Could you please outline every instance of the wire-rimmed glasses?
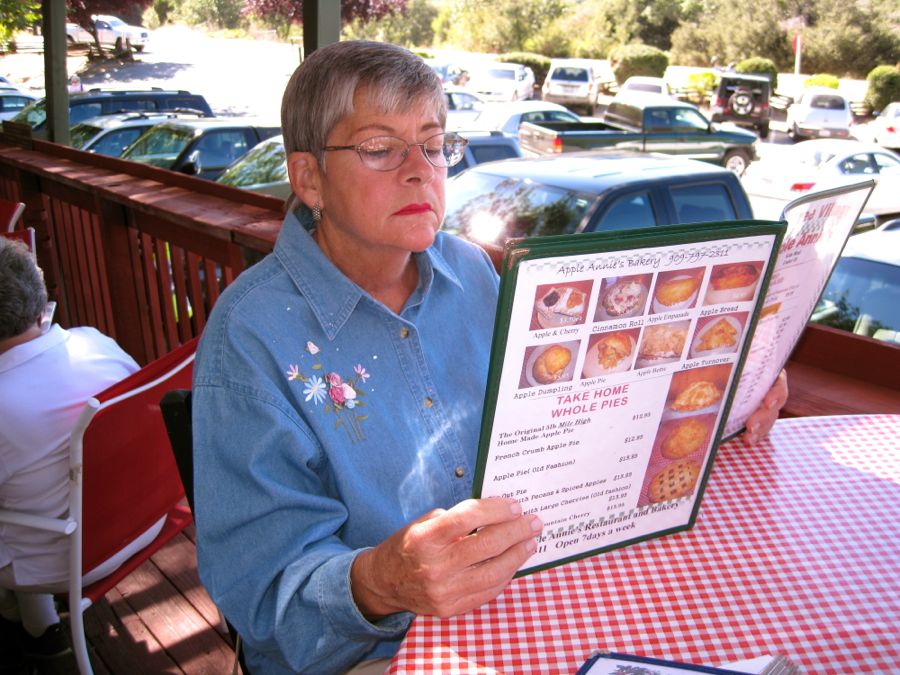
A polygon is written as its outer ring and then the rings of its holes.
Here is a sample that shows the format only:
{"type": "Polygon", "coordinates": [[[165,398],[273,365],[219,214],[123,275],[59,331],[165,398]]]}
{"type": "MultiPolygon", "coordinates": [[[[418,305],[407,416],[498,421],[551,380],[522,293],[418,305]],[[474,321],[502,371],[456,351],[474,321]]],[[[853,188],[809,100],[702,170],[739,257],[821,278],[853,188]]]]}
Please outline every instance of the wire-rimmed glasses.
{"type": "Polygon", "coordinates": [[[333,146],[325,146],[324,151],[352,150],[356,152],[365,166],[376,171],[391,171],[401,166],[408,156],[412,146],[418,146],[426,159],[432,166],[439,168],[450,168],[461,161],[468,141],[457,133],[442,133],[433,135],[420,143],[410,143],[398,137],[387,135],[376,136],[365,140],[355,145],[333,146]]]}

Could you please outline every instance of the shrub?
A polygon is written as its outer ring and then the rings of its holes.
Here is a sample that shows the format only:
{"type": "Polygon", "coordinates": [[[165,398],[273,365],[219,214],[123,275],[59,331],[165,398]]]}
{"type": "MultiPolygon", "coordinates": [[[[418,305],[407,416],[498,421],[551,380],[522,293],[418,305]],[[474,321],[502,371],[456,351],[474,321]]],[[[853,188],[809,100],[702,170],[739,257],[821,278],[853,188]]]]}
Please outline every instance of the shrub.
{"type": "Polygon", "coordinates": [[[880,65],[871,70],[866,77],[868,84],[865,102],[873,111],[881,111],[890,103],[894,101],[900,101],[900,68],[888,65],[880,65]]]}
{"type": "Polygon", "coordinates": [[[547,57],[539,54],[528,52],[510,52],[499,55],[497,61],[508,63],[517,63],[531,68],[535,77],[535,88],[539,87],[544,81],[549,70],[551,60],[547,57]]]}
{"type": "Polygon", "coordinates": [[[773,93],[777,88],[778,69],[772,60],[764,57],[750,57],[739,62],[735,67],[735,72],[739,73],[760,75],[768,77],[772,85],[773,93]]]}
{"type": "Polygon", "coordinates": [[[613,48],[610,52],[609,59],[617,81],[620,85],[630,76],[640,76],[663,77],[669,64],[669,58],[667,54],[658,48],[640,43],[634,43],[613,48]]]}
{"type": "Polygon", "coordinates": [[[813,86],[830,88],[835,89],[839,89],[839,78],[833,75],[824,73],[819,73],[808,77],[803,83],[804,88],[813,86]]]}
{"type": "Polygon", "coordinates": [[[715,74],[711,71],[699,72],[689,74],[687,80],[687,90],[690,101],[696,104],[700,104],[708,100],[716,86],[717,78],[715,74]]]}

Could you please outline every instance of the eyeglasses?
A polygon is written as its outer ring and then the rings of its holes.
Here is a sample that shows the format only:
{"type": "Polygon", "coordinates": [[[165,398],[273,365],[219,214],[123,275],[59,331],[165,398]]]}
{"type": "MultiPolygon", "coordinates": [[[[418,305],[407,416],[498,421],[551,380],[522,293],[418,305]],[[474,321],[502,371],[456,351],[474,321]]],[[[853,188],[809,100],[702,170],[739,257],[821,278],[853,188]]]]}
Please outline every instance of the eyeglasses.
{"type": "Polygon", "coordinates": [[[325,146],[324,151],[354,150],[358,155],[366,167],[378,171],[391,171],[401,166],[408,156],[412,146],[420,147],[426,160],[433,166],[439,168],[449,168],[461,162],[468,140],[454,133],[440,133],[430,137],[421,143],[409,143],[398,137],[386,135],[369,138],[356,145],[336,146],[325,146]]]}

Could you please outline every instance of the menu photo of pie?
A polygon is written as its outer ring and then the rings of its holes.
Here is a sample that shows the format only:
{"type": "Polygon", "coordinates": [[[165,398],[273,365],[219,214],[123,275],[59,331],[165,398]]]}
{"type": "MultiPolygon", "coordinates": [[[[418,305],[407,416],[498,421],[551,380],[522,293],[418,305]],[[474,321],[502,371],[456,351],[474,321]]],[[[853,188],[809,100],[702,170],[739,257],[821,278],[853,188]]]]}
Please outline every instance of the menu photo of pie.
{"type": "Polygon", "coordinates": [[[628,371],[633,365],[637,349],[637,339],[639,335],[640,328],[626,330],[612,331],[595,335],[590,337],[583,367],[582,377],[586,378],[628,371]]]}
{"type": "Polygon", "coordinates": [[[704,304],[708,305],[730,302],[748,301],[753,299],[760,280],[763,265],[762,261],[733,263],[713,266],[706,292],[704,304]]]}
{"type": "Polygon", "coordinates": [[[672,322],[645,326],[641,337],[635,364],[637,368],[642,368],[669,363],[681,360],[688,334],[690,323],[690,319],[672,322]]]}
{"type": "Polygon", "coordinates": [[[604,278],[602,282],[594,320],[602,321],[640,316],[644,313],[649,292],[649,288],[652,277],[648,274],[604,278]]]}
{"type": "Polygon", "coordinates": [[[526,348],[525,353],[524,364],[520,378],[520,388],[532,387],[570,381],[574,378],[575,364],[581,342],[577,340],[554,344],[533,346],[526,348]]]}
{"type": "Polygon", "coordinates": [[[698,320],[689,351],[689,358],[696,358],[733,353],[737,351],[743,331],[747,321],[748,312],[737,312],[713,316],[702,317],[698,320]]]}
{"type": "Polygon", "coordinates": [[[536,290],[530,330],[578,325],[584,323],[593,282],[589,280],[584,280],[554,284],[539,285],[536,290]]]}
{"type": "Polygon", "coordinates": [[[701,267],[692,269],[661,272],[658,276],[652,293],[651,312],[656,313],[692,308],[696,303],[702,281],[705,268],[701,267]]]}
{"type": "Polygon", "coordinates": [[[716,420],[716,413],[697,414],[682,418],[662,421],[658,429],[648,463],[638,503],[639,506],[673,500],[688,496],[693,493],[712,441],[716,420]]]}
{"type": "Polygon", "coordinates": [[[722,404],[733,365],[729,363],[680,371],[674,374],[671,381],[663,415],[663,419],[672,419],[701,414],[717,412],[722,404]]]}

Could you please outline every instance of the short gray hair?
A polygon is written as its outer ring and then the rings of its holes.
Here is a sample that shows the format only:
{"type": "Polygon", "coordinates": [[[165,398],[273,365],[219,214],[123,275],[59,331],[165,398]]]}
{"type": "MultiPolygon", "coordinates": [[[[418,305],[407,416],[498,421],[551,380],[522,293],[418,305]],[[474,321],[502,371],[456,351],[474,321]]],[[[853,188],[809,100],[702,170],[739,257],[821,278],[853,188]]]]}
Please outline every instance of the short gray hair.
{"type": "Polygon", "coordinates": [[[47,303],[48,297],[42,271],[37,265],[28,247],[20,242],[0,237],[0,341],[19,335],[36,324],[47,303]]]}
{"type": "Polygon", "coordinates": [[[353,98],[359,87],[366,87],[371,101],[386,114],[409,109],[410,103],[416,101],[432,104],[441,124],[446,122],[446,103],[440,78],[421,58],[404,48],[392,44],[369,41],[346,41],[326,45],[311,53],[294,72],[286,87],[282,102],[281,117],[285,151],[289,153],[300,151],[313,153],[321,160],[328,135],[340,121],[353,112],[353,98]]]}

